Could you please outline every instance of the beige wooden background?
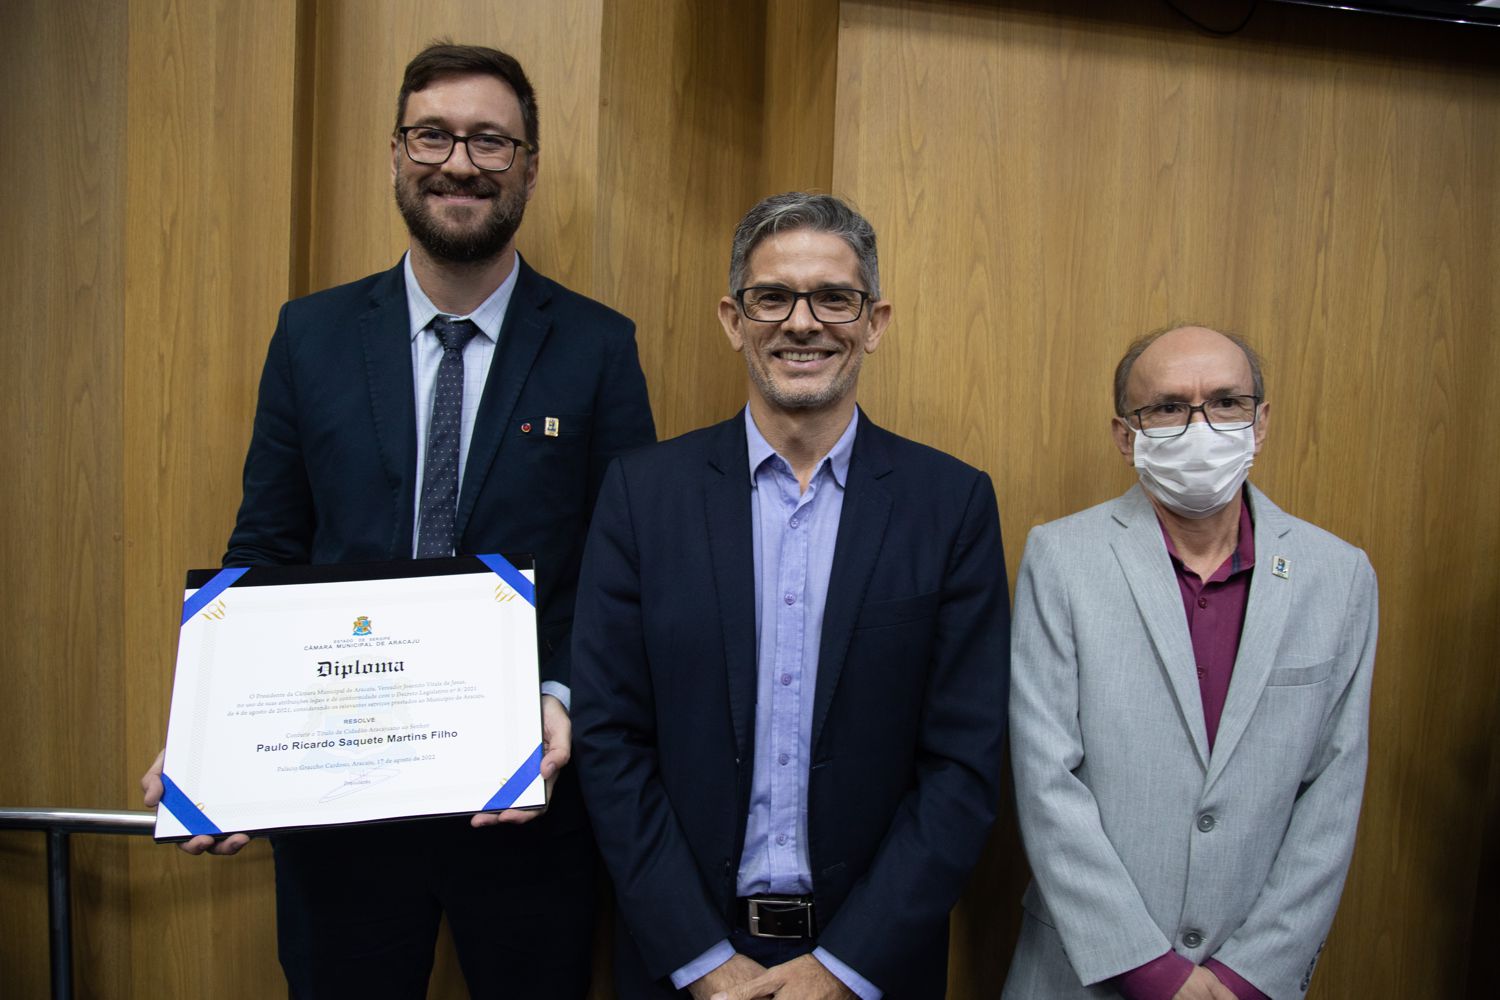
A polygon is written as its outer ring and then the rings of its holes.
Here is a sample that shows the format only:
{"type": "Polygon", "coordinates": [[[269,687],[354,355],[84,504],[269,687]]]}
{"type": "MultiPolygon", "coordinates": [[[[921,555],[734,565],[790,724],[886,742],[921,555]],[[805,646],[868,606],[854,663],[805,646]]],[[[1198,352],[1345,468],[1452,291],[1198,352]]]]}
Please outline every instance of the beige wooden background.
{"type": "MultiPolygon", "coordinates": [[[[387,144],[401,65],[438,34],[510,48],[527,64],[542,97],[542,183],[519,242],[533,264],[634,316],[660,429],[671,435],[727,415],[743,396],[741,370],[714,322],[733,222],[761,194],[811,186],[854,198],[876,224],[896,323],[867,370],[861,399],[875,420],[985,467],[998,483],[1012,579],[1028,527],[1121,492],[1131,477],[1107,442],[1110,367],[1131,336],[1174,318],[1225,324],[1250,336],[1266,354],[1274,421],[1255,480],[1284,506],[1367,548],[1381,578],[1382,622],[1365,812],[1350,885],[1312,993],[1318,1000],[1462,995],[1481,984],[1498,927],[1486,900],[1500,866],[1500,422],[1500,33],[1262,4],[1245,32],[1221,39],[1196,32],[1161,3],[772,0],[9,0],[0,7],[1,304],[7,313],[0,378],[7,460],[0,482],[0,715],[8,766],[0,770],[0,804],[138,808],[135,780],[162,740],[182,570],[217,563],[232,520],[259,368],[279,303],[287,297],[389,266],[405,241],[389,195],[387,144]]],[[[258,842],[235,860],[191,859],[137,840],[75,837],[76,964],[81,996],[278,996],[269,851],[258,842]]],[[[952,998],[994,997],[1011,948],[1026,870],[1007,814],[954,919],[952,998]]],[[[0,995],[46,995],[45,855],[35,833],[0,833],[0,995]]],[[[463,995],[453,962],[441,953],[432,995],[463,995]]]]}

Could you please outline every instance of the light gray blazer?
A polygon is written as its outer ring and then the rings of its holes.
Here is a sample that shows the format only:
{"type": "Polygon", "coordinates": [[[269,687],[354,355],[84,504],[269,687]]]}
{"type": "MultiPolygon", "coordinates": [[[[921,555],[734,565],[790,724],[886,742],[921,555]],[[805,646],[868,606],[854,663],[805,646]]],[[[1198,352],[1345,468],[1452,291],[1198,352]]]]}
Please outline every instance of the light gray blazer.
{"type": "Polygon", "coordinates": [[[1335,912],[1353,849],[1367,759],[1367,720],[1377,628],[1376,581],[1365,553],[1276,507],[1253,486],[1248,492],[1255,533],[1255,566],[1238,655],[1213,750],[1209,752],[1196,668],[1180,593],[1152,504],[1138,484],[1122,497],[1034,529],[1028,537],[1017,586],[1013,624],[1010,723],[1019,820],[1034,879],[1023,898],[1023,926],[1005,988],[1005,998],[1116,997],[1109,980],[1172,949],[1198,964],[1213,956],[1275,999],[1303,994],[1335,912]]]}

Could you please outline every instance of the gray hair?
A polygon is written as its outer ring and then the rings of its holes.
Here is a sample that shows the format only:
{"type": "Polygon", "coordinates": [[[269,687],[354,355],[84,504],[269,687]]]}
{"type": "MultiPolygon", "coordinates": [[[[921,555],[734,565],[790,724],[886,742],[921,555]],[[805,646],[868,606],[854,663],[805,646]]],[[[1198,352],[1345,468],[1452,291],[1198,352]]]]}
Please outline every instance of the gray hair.
{"type": "Polygon", "coordinates": [[[1206,324],[1191,322],[1178,322],[1152,331],[1134,341],[1127,349],[1115,368],[1113,387],[1115,414],[1123,418],[1127,413],[1127,383],[1134,365],[1142,353],[1165,334],[1189,327],[1199,327],[1219,333],[1238,347],[1243,353],[1251,369],[1253,393],[1256,397],[1263,400],[1265,396],[1261,358],[1244,337],[1236,333],[1219,330],[1206,324]]]}
{"type": "Polygon", "coordinates": [[[844,240],[854,252],[859,262],[859,277],[872,299],[880,299],[878,262],[875,231],[867,220],[844,201],[830,195],[790,192],[768,197],[759,202],[742,219],[734,232],[729,273],[729,286],[731,296],[743,285],[750,255],[763,240],[779,233],[806,230],[832,234],[844,240]]]}

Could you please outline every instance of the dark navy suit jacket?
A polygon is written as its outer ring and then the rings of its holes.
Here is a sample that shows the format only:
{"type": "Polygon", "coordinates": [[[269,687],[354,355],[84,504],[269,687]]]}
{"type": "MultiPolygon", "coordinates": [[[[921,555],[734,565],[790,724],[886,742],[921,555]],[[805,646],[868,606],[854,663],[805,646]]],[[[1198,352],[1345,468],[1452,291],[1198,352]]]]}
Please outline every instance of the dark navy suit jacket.
{"type": "MultiPolygon", "coordinates": [[[[948,915],[993,823],[1000,787],[1008,685],[1008,598],[997,508],[989,477],[953,458],[880,429],[861,414],[850,467],[828,590],[814,698],[807,827],[821,944],[891,996],[938,997],[945,991],[948,915]]],[[[651,980],[665,977],[729,935],[751,786],[757,663],[750,487],[744,420],[739,417],[622,458],[607,475],[584,559],[574,633],[575,760],[624,920],[639,951],[638,969],[651,980]]]]}
{"type": "MultiPolygon", "coordinates": [[[[408,310],[402,266],[286,303],[269,347],[244,474],[243,499],[224,565],[367,562],[411,558],[416,505],[413,484],[418,462],[415,411],[408,310]]],[[[656,439],[631,320],[538,274],[517,256],[520,270],[476,417],[459,498],[456,527],[458,553],[531,553],[536,559],[543,679],[569,683],[569,637],[579,562],[591,511],[606,467],[615,456],[656,439]],[[547,416],[560,421],[556,438],[542,433],[547,416]]]]}

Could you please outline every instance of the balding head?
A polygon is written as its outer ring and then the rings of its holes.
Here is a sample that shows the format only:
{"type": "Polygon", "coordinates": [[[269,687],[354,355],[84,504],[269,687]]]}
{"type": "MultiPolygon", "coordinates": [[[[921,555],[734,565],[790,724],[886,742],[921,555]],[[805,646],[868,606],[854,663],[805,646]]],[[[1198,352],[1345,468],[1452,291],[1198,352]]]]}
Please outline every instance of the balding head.
{"type": "MultiPolygon", "coordinates": [[[[1248,394],[1264,400],[1264,383],[1260,358],[1247,342],[1237,334],[1219,332],[1202,325],[1180,324],[1153,331],[1131,344],[1116,367],[1114,381],[1114,402],[1116,415],[1123,418],[1136,408],[1162,400],[1140,396],[1142,379],[1157,382],[1158,367],[1182,376],[1186,367],[1210,365],[1216,379],[1231,381],[1238,386],[1227,394],[1248,394]]],[[[1204,388],[1228,389],[1227,385],[1204,388]]],[[[1222,393],[1208,392],[1203,398],[1222,393]]]]}
{"type": "MultiPolygon", "coordinates": [[[[1111,424],[1117,449],[1128,462],[1132,461],[1135,430],[1130,415],[1142,407],[1173,402],[1197,406],[1221,397],[1251,395],[1262,401],[1256,411],[1254,427],[1256,453],[1261,449],[1268,425],[1269,404],[1264,402],[1264,385],[1259,357],[1243,338],[1199,325],[1178,325],[1158,330],[1134,342],[1117,365],[1114,384],[1116,417],[1111,424]]],[[[1190,419],[1201,419],[1190,413],[1190,419]]]]}

